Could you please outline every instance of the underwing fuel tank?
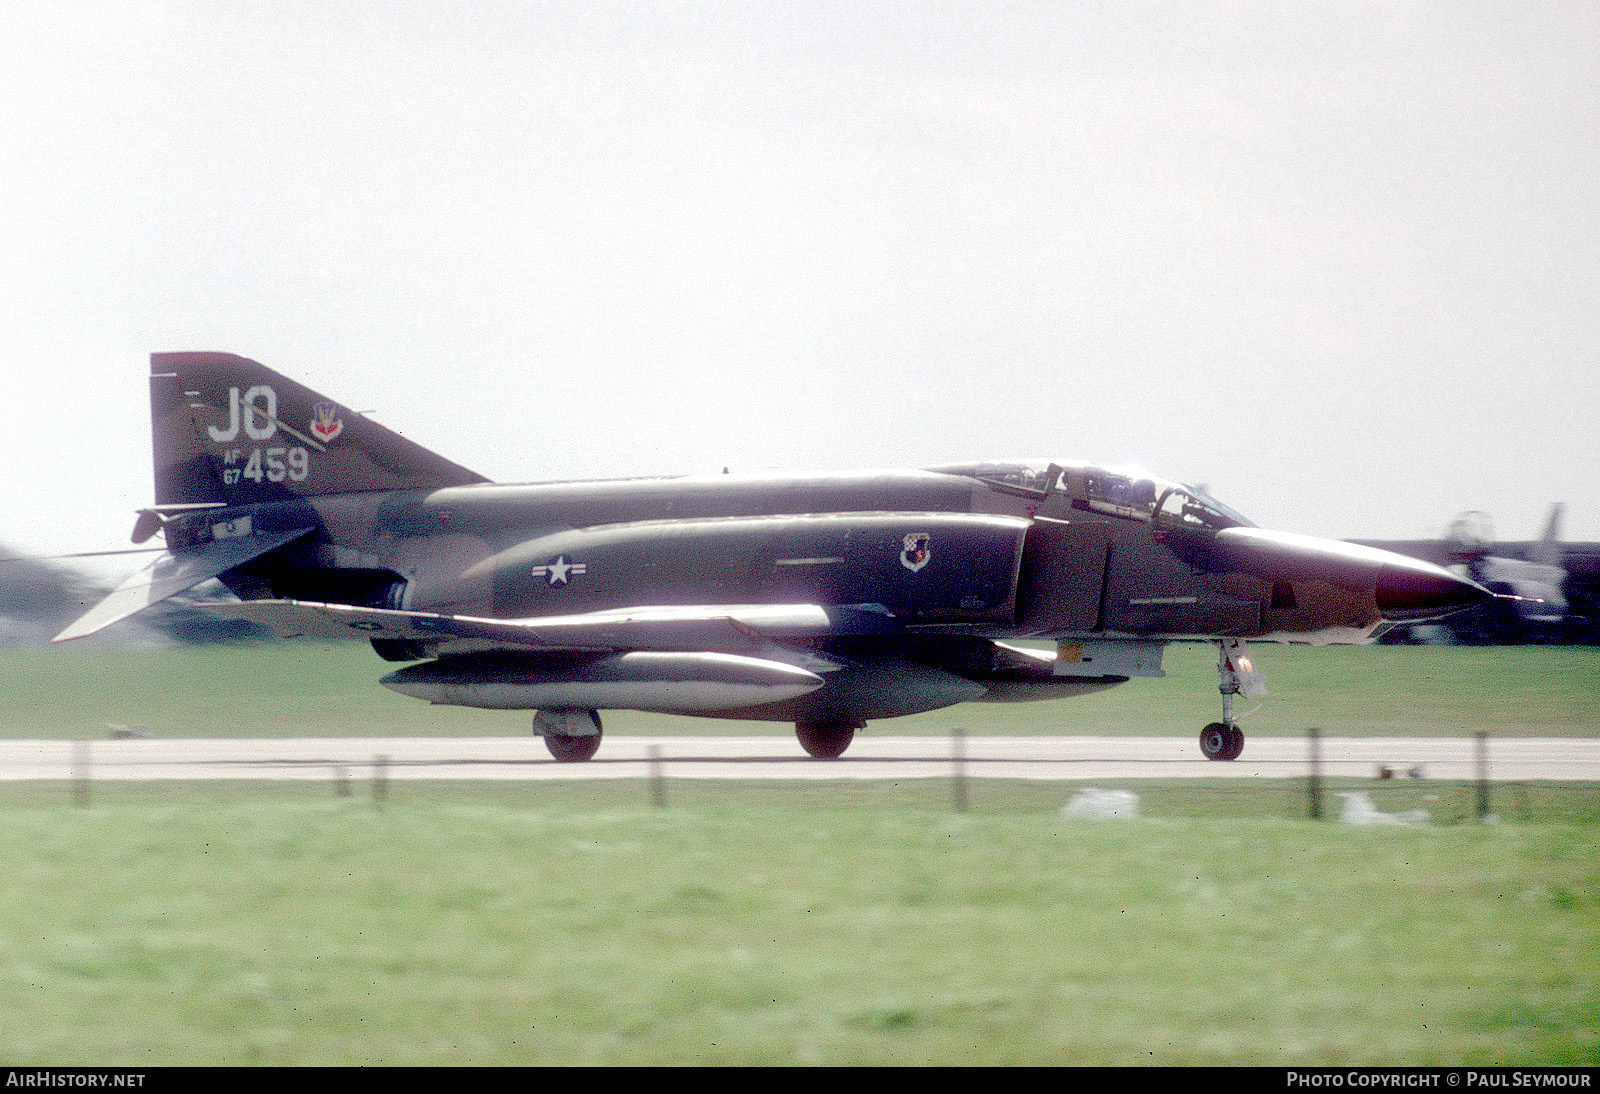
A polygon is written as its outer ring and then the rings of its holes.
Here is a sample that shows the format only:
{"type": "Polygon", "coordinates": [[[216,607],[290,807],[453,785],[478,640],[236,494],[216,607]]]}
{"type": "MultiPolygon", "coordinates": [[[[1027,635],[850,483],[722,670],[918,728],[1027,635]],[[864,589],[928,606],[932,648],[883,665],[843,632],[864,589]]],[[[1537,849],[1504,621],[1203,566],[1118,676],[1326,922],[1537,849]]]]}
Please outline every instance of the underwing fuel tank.
{"type": "Polygon", "coordinates": [[[824,678],[803,668],[766,659],[724,653],[635,651],[573,658],[530,657],[515,653],[466,654],[407,666],[382,678],[380,683],[394,691],[435,704],[511,710],[550,709],[627,709],[673,713],[695,713],[734,709],[789,700],[822,687],[824,678]]]}

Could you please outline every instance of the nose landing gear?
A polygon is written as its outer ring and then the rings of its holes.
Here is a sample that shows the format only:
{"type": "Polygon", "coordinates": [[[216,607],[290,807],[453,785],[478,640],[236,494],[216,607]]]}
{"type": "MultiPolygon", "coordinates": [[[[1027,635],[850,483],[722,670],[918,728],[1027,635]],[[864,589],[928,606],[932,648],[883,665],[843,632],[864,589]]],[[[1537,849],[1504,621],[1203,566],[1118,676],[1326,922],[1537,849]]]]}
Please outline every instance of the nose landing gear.
{"type": "Polygon", "coordinates": [[[1220,761],[1236,759],[1242,752],[1244,744],[1244,735],[1237,725],[1222,722],[1208,724],[1200,733],[1200,748],[1207,759],[1220,761]]]}
{"type": "Polygon", "coordinates": [[[1264,675],[1255,671],[1246,643],[1236,639],[1218,641],[1219,655],[1218,663],[1219,685],[1223,707],[1223,720],[1206,726],[1200,733],[1200,750],[1209,760],[1230,761],[1241,755],[1244,745],[1244,736],[1234,719],[1234,697],[1241,694],[1249,698],[1264,698],[1266,691],[1264,675]]]}

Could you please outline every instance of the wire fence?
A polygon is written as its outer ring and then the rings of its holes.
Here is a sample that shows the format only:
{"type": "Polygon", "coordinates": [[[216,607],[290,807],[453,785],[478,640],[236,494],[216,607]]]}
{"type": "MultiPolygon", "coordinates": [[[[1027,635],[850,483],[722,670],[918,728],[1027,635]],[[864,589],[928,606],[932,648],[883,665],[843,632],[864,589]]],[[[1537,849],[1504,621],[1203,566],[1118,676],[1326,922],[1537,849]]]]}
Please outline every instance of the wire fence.
{"type": "MultiPolygon", "coordinates": [[[[1289,777],[1007,778],[983,773],[983,761],[971,758],[964,731],[956,730],[944,758],[926,759],[916,777],[850,778],[818,778],[819,769],[804,760],[806,778],[793,778],[795,759],[757,758],[738,762],[772,766],[771,773],[752,780],[705,777],[703,758],[668,756],[660,744],[647,745],[643,766],[633,762],[627,774],[585,780],[585,765],[560,765],[571,778],[532,780],[534,769],[550,770],[550,762],[528,759],[484,782],[482,760],[429,759],[427,780],[419,778],[415,764],[375,752],[368,762],[283,762],[270,772],[264,764],[258,782],[283,787],[286,767],[300,787],[324,785],[338,798],[364,798],[381,805],[397,795],[397,773],[409,788],[422,782],[485,787],[549,801],[566,796],[556,787],[582,786],[611,798],[642,800],[659,809],[731,796],[733,786],[765,788],[766,793],[798,793],[838,802],[862,799],[957,812],[1030,812],[1054,808],[1069,816],[1110,819],[1141,817],[1261,817],[1300,818],[1362,826],[1521,823],[1600,824],[1600,781],[1491,780],[1488,735],[1478,734],[1475,779],[1429,779],[1420,767],[1375,766],[1368,777],[1324,772],[1318,730],[1307,734],[1308,771],[1289,777]],[[530,775],[529,781],[517,782],[517,769],[530,775]]],[[[97,771],[89,741],[73,742],[69,782],[71,802],[86,809],[112,785],[132,785],[97,771]]],[[[176,796],[172,780],[147,779],[176,796]]]]}

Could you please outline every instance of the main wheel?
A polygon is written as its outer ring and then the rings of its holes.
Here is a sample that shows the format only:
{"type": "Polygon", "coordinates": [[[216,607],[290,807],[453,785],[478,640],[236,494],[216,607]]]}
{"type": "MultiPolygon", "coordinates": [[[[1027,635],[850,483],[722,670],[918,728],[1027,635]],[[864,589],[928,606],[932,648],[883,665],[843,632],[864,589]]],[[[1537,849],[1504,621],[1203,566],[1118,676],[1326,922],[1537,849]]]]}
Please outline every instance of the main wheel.
{"type": "Polygon", "coordinates": [[[580,762],[592,759],[599,749],[602,737],[600,732],[590,735],[579,736],[555,734],[544,735],[545,743],[552,756],[559,762],[580,762]]]}
{"type": "Polygon", "coordinates": [[[857,725],[846,723],[802,722],[796,724],[796,734],[802,746],[808,754],[815,758],[828,759],[838,758],[848,747],[853,740],[857,725]]]}
{"type": "Polygon", "coordinates": [[[547,748],[555,759],[562,762],[578,762],[590,760],[600,748],[603,730],[598,712],[591,710],[572,709],[538,710],[533,720],[533,731],[544,738],[547,748]]]}
{"type": "Polygon", "coordinates": [[[1236,759],[1242,752],[1244,745],[1244,735],[1237,726],[1219,722],[1207,725],[1200,733],[1200,745],[1202,753],[1210,760],[1229,761],[1236,759]]]}

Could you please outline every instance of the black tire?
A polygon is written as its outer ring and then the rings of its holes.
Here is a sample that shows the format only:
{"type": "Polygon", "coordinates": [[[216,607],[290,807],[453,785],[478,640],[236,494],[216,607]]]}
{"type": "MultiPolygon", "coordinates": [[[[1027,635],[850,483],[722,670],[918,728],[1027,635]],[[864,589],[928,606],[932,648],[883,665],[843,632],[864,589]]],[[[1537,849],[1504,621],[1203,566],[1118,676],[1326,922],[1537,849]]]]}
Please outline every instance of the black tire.
{"type": "Polygon", "coordinates": [[[577,736],[550,734],[544,736],[545,744],[555,760],[562,762],[582,762],[592,759],[600,747],[603,734],[597,733],[592,735],[577,736]]]}
{"type": "Polygon", "coordinates": [[[1242,752],[1244,745],[1244,735],[1238,727],[1219,722],[1207,725],[1201,732],[1199,740],[1202,753],[1208,759],[1218,761],[1230,761],[1236,759],[1242,752]]]}
{"type": "Polygon", "coordinates": [[[835,759],[842,755],[851,743],[857,726],[845,723],[802,722],[796,724],[796,734],[803,748],[810,756],[820,759],[835,759]]]}

